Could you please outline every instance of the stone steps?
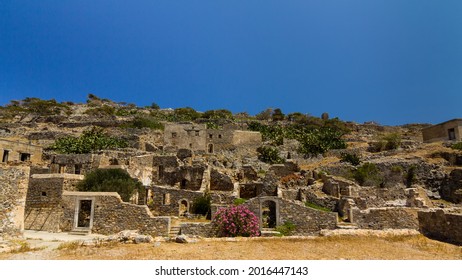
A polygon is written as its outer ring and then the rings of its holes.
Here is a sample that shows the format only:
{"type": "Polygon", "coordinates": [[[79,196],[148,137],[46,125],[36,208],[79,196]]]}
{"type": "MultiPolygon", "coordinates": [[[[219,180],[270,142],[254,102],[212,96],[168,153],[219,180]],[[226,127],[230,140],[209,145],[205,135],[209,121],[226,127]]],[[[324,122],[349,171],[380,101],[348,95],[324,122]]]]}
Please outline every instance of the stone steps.
{"type": "Polygon", "coordinates": [[[169,234],[169,238],[174,238],[179,235],[180,231],[181,231],[181,227],[179,226],[172,226],[170,229],[169,234]]]}
{"type": "Polygon", "coordinates": [[[263,228],[261,231],[261,236],[263,237],[280,236],[280,232],[275,230],[271,228],[263,228]]]}
{"type": "Polygon", "coordinates": [[[343,222],[341,223],[337,223],[336,228],[339,229],[358,229],[358,225],[354,223],[347,223],[343,222]]]}

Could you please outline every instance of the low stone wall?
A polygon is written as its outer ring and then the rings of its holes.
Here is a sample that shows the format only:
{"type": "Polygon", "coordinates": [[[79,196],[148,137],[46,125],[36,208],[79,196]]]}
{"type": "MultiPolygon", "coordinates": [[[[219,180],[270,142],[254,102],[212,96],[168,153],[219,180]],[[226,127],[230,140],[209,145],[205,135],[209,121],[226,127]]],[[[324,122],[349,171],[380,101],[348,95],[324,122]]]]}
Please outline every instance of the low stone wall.
{"type": "Polygon", "coordinates": [[[24,228],[24,212],[26,196],[30,170],[29,167],[24,166],[9,167],[0,163],[0,238],[11,236],[20,236],[24,228]]]}
{"type": "Polygon", "coordinates": [[[417,214],[419,208],[399,207],[388,207],[384,208],[372,208],[365,210],[360,210],[357,208],[353,210],[353,222],[357,224],[359,228],[379,230],[386,229],[419,229],[419,224],[417,214]]]}
{"type": "Polygon", "coordinates": [[[195,236],[206,237],[212,237],[214,236],[212,230],[212,224],[210,223],[181,223],[181,229],[180,233],[191,237],[195,236]]]}
{"type": "Polygon", "coordinates": [[[75,210],[79,200],[86,199],[94,200],[93,226],[90,230],[94,233],[107,234],[114,234],[124,230],[138,230],[142,234],[148,234],[154,236],[168,236],[170,225],[170,218],[166,217],[154,217],[146,205],[136,205],[128,203],[122,201],[120,197],[117,193],[88,192],[63,192],[63,199],[64,215],[60,230],[67,231],[73,230],[75,210]]]}
{"type": "Polygon", "coordinates": [[[203,192],[198,192],[186,190],[177,189],[170,187],[166,187],[154,186],[150,188],[151,192],[151,196],[148,200],[149,206],[153,211],[156,215],[169,216],[180,216],[180,207],[181,201],[186,201],[187,203],[188,212],[190,212],[190,208],[194,200],[199,197],[203,196],[203,192]]]}
{"type": "Polygon", "coordinates": [[[419,211],[418,214],[419,225],[419,229],[424,235],[440,240],[452,243],[459,245],[462,245],[462,213],[450,213],[444,210],[440,209],[435,210],[433,209],[429,211],[419,211]]]}
{"type": "Polygon", "coordinates": [[[270,201],[274,202],[276,206],[276,226],[282,225],[286,222],[294,223],[296,227],[293,233],[295,235],[311,235],[319,233],[320,230],[325,229],[335,229],[337,222],[337,213],[321,211],[304,206],[302,202],[294,202],[276,197],[258,197],[248,201],[245,203],[249,208],[253,212],[258,216],[261,222],[262,217],[261,212],[263,203],[270,201]]]}

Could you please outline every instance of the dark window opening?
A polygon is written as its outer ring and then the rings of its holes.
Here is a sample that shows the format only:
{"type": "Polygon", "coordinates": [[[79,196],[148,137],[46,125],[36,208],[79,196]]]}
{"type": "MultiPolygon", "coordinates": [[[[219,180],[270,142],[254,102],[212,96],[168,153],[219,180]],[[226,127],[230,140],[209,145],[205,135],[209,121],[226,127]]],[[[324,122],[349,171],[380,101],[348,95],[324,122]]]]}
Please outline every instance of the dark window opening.
{"type": "Polygon", "coordinates": [[[209,138],[212,139],[213,138],[213,134],[209,134],[209,138]]]}
{"type": "Polygon", "coordinates": [[[192,142],[191,144],[190,142],[189,147],[192,148],[193,146],[192,142]]]}
{"type": "Polygon", "coordinates": [[[181,181],[181,188],[183,189],[187,186],[188,180],[184,179],[181,181]]]}
{"type": "Polygon", "coordinates": [[[454,128],[450,128],[452,129],[448,129],[448,132],[449,140],[454,140],[456,139],[455,130],[454,128]]]}
{"type": "Polygon", "coordinates": [[[176,138],[177,137],[177,133],[175,132],[172,133],[172,138],[176,138]]]}
{"type": "Polygon", "coordinates": [[[8,162],[9,152],[8,150],[4,150],[2,159],[2,163],[3,161],[4,163],[8,162]]]}
{"type": "Polygon", "coordinates": [[[42,196],[46,197],[47,195],[47,193],[43,191],[41,194],[41,196],[42,196]]]}
{"type": "Polygon", "coordinates": [[[162,179],[164,175],[164,166],[160,165],[159,167],[158,165],[158,179],[162,179]]]}
{"type": "Polygon", "coordinates": [[[75,172],[74,173],[79,175],[80,173],[81,175],[81,170],[82,166],[80,164],[76,164],[75,167],[75,172]]]}
{"type": "Polygon", "coordinates": [[[109,160],[110,164],[111,165],[119,165],[118,159],[114,158],[112,158],[109,160]]]}
{"type": "Polygon", "coordinates": [[[220,138],[221,140],[222,136],[221,133],[220,135],[219,133],[218,138],[220,138]]]}
{"type": "Polygon", "coordinates": [[[30,161],[31,155],[32,154],[26,153],[20,153],[20,160],[24,162],[25,161],[30,161]]]}
{"type": "Polygon", "coordinates": [[[213,144],[209,144],[208,147],[208,153],[213,153],[214,151],[214,149],[213,144]]]}
{"type": "Polygon", "coordinates": [[[195,136],[199,136],[199,131],[195,131],[195,136]]]}

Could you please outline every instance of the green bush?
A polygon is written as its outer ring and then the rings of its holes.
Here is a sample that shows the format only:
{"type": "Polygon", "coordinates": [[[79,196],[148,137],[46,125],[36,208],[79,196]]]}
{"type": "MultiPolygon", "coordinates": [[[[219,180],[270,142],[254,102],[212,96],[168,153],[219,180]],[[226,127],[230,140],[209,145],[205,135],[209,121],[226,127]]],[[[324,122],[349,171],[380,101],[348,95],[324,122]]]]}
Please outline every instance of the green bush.
{"type": "Polygon", "coordinates": [[[462,150],[462,142],[458,142],[458,143],[452,145],[451,148],[454,149],[458,150],[462,150]]]}
{"type": "Polygon", "coordinates": [[[409,167],[406,173],[406,179],[405,177],[406,182],[406,186],[409,188],[410,187],[415,183],[417,179],[416,174],[417,166],[415,165],[413,165],[409,167]]]}
{"type": "Polygon", "coordinates": [[[211,210],[211,196],[208,194],[203,195],[205,196],[198,197],[194,199],[191,210],[193,214],[199,214],[207,217],[210,218],[211,210]]]}
{"type": "Polygon", "coordinates": [[[204,112],[201,117],[207,119],[233,119],[233,115],[231,111],[224,109],[219,109],[217,110],[209,110],[204,112]]]}
{"type": "Polygon", "coordinates": [[[306,201],[308,202],[305,202],[305,206],[311,208],[322,211],[327,212],[332,212],[332,210],[328,208],[324,207],[314,203],[310,202],[306,201]]]}
{"type": "Polygon", "coordinates": [[[128,127],[139,128],[148,128],[156,130],[162,130],[164,129],[164,125],[152,117],[148,116],[145,117],[141,116],[136,116],[133,121],[131,121],[128,125],[128,127]]]}
{"type": "Polygon", "coordinates": [[[257,149],[258,155],[258,159],[265,163],[272,164],[284,163],[285,161],[283,158],[279,156],[279,152],[277,148],[276,147],[268,146],[262,146],[257,149]]]}
{"type": "Polygon", "coordinates": [[[121,197],[123,201],[128,202],[133,195],[138,191],[142,192],[143,188],[142,184],[137,179],[131,178],[129,174],[125,170],[119,169],[97,169],[86,174],[84,180],[83,180],[77,184],[77,190],[85,192],[117,192],[121,197]]]}
{"type": "Polygon", "coordinates": [[[358,167],[352,171],[352,175],[353,179],[357,181],[360,185],[366,186],[371,185],[379,185],[383,183],[383,179],[381,175],[379,170],[375,164],[366,162],[362,166],[358,167]]]}
{"type": "Polygon", "coordinates": [[[391,133],[389,134],[384,136],[383,140],[385,141],[385,149],[388,150],[393,150],[398,149],[401,145],[401,136],[397,133],[391,133]]]}
{"type": "Polygon", "coordinates": [[[53,145],[48,148],[51,150],[53,150],[59,153],[68,154],[84,154],[106,149],[124,148],[128,146],[127,142],[121,139],[109,136],[100,128],[93,127],[92,129],[86,131],[79,137],[74,137],[70,136],[57,139],[53,145]]]}
{"type": "Polygon", "coordinates": [[[361,161],[359,156],[357,154],[351,153],[342,153],[341,156],[341,162],[346,162],[352,164],[354,166],[355,166],[359,165],[361,161]]]}
{"type": "Polygon", "coordinates": [[[243,198],[236,198],[233,202],[233,204],[237,206],[237,205],[244,204],[247,200],[243,198]]]}
{"type": "Polygon", "coordinates": [[[292,222],[291,221],[287,221],[285,223],[281,225],[276,227],[275,230],[279,232],[281,236],[288,236],[292,235],[292,232],[296,229],[296,225],[292,222]]]}

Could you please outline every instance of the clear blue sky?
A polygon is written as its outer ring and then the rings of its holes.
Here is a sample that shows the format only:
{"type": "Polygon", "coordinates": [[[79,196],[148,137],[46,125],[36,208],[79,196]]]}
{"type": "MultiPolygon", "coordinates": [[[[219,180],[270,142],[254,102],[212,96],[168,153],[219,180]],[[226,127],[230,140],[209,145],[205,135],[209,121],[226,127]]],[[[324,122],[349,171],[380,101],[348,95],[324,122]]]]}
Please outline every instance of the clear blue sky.
{"type": "Polygon", "coordinates": [[[0,105],[6,104],[12,99],[35,97],[64,101],[85,102],[88,93],[118,101],[124,101],[143,106],[155,102],[163,108],[175,108],[189,106],[201,111],[226,108],[236,113],[244,111],[255,114],[269,107],[282,109],[283,113],[300,112],[320,116],[322,112],[329,112],[330,116],[357,122],[376,121],[383,124],[436,123],[453,118],[462,118],[462,0],[320,0],[260,1],[252,0],[208,1],[142,0],[124,1],[108,0],[48,1],[0,0],[0,105]]]}

